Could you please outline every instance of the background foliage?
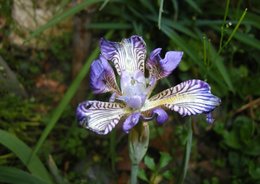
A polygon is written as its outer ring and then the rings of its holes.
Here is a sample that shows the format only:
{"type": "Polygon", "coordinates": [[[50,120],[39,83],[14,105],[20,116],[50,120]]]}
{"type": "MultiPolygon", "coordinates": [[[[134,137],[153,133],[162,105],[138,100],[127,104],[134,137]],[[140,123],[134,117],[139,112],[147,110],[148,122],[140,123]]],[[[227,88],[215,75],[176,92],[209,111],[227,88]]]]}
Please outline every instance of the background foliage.
{"type": "MultiPolygon", "coordinates": [[[[101,36],[117,42],[134,34],[142,35],[147,44],[148,52],[160,46],[164,51],[173,50],[184,50],[184,57],[178,68],[170,77],[159,84],[157,92],[187,79],[196,78],[207,81],[211,85],[213,93],[222,98],[222,105],[213,113],[216,120],[213,125],[207,125],[202,116],[192,118],[193,136],[189,166],[184,183],[194,183],[213,184],[224,183],[243,184],[260,183],[260,112],[259,108],[260,102],[260,66],[259,57],[260,43],[258,34],[260,26],[259,10],[260,2],[252,0],[229,0],[225,1],[193,0],[137,0],[133,1],[121,0],[86,0],[78,1],[60,0],[25,3],[21,1],[1,0],[0,5],[0,61],[0,97],[0,182],[9,183],[128,183],[130,167],[127,151],[127,137],[119,128],[107,136],[98,136],[77,126],[75,119],[75,106],[82,100],[95,98],[88,87],[87,79],[90,64],[99,54],[98,41],[101,36]]],[[[172,112],[169,121],[162,126],[151,123],[151,138],[148,154],[143,161],[139,175],[139,183],[175,183],[181,180],[181,161],[185,152],[185,144],[189,139],[188,118],[183,118],[172,112]]],[[[108,95],[100,95],[99,99],[107,99],[108,95]]]]}

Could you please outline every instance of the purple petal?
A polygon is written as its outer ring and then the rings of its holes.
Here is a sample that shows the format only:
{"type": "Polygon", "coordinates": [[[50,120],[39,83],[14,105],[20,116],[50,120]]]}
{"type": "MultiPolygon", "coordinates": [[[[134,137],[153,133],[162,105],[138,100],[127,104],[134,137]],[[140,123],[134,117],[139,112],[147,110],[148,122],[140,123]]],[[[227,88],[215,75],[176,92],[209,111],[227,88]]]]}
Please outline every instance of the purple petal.
{"type": "Polygon", "coordinates": [[[90,85],[94,93],[103,93],[111,91],[115,92],[120,93],[117,85],[114,72],[112,68],[106,59],[102,56],[100,56],[99,59],[93,61],[92,65],[91,63],[90,74],[90,85]]]}
{"type": "Polygon", "coordinates": [[[78,105],[77,109],[76,114],[77,119],[80,125],[84,127],[93,131],[98,134],[104,134],[102,135],[109,133],[116,125],[119,121],[122,116],[126,114],[125,106],[122,104],[118,103],[114,103],[97,101],[86,101],[78,105]]]}
{"type": "Polygon", "coordinates": [[[139,70],[143,72],[144,72],[144,62],[146,54],[146,47],[145,43],[142,38],[143,37],[137,36],[136,35],[126,39],[124,39],[120,42],[113,42],[106,40],[102,38],[100,41],[100,46],[102,55],[108,60],[112,61],[119,75],[124,71],[126,71],[130,73],[139,70]]]}
{"type": "Polygon", "coordinates": [[[178,66],[181,60],[183,53],[184,52],[176,51],[171,51],[167,52],[164,59],[161,58],[160,54],[162,49],[161,48],[157,48],[151,52],[150,56],[147,61],[146,66],[149,71],[150,77],[155,77],[157,80],[165,77],[171,74],[174,69],[178,66]]]}
{"type": "Polygon", "coordinates": [[[127,105],[127,106],[132,108],[134,109],[138,109],[142,107],[145,101],[146,97],[147,96],[142,95],[144,96],[135,95],[133,96],[129,96],[131,97],[126,96],[122,96],[117,99],[124,101],[127,105]]]}
{"type": "Polygon", "coordinates": [[[157,108],[153,110],[153,113],[157,115],[156,119],[158,124],[162,124],[168,120],[168,115],[165,111],[165,110],[161,108],[157,108]]]}
{"type": "Polygon", "coordinates": [[[141,114],[140,112],[136,112],[134,113],[127,117],[127,118],[123,124],[123,129],[126,133],[130,133],[129,132],[139,121],[139,119],[141,114]]]}
{"type": "Polygon", "coordinates": [[[212,113],[207,113],[206,116],[206,121],[210,124],[212,124],[214,121],[214,117],[213,119],[212,113]]]}
{"type": "MultiPolygon", "coordinates": [[[[148,102],[143,107],[147,107],[140,110],[145,111],[159,106],[163,106],[175,111],[184,116],[188,115],[192,115],[204,113],[208,113],[214,110],[216,106],[220,105],[221,101],[220,99],[212,94],[210,90],[210,86],[206,82],[199,80],[190,80],[182,83],[176,86],[163,91],[160,93],[150,98],[148,102]]],[[[208,120],[210,120],[210,116],[208,116],[208,120]]]]}

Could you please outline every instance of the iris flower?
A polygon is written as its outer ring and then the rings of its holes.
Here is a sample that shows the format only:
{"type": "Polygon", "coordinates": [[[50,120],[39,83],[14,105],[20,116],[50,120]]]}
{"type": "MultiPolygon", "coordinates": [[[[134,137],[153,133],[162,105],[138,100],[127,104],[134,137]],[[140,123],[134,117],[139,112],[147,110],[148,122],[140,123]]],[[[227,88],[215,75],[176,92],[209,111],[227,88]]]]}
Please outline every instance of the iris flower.
{"type": "Polygon", "coordinates": [[[106,102],[93,100],[80,103],[77,108],[77,119],[80,125],[98,134],[106,134],[112,131],[115,126],[121,121],[124,121],[122,127],[127,134],[139,121],[148,121],[154,119],[160,124],[164,123],[168,119],[168,115],[165,110],[171,110],[176,112],[183,116],[187,116],[199,114],[206,114],[207,120],[211,124],[214,120],[211,113],[220,103],[220,99],[212,94],[209,84],[201,80],[194,79],[186,81],[152,96],[152,92],[156,85],[159,79],[166,77],[171,74],[174,69],[178,66],[184,53],[180,51],[168,51],[163,59],[161,56],[161,48],[157,48],[151,52],[146,61],[146,45],[142,37],[135,35],[125,39],[120,42],[113,42],[101,38],[100,43],[101,54],[98,59],[94,60],[90,69],[90,84],[92,89],[95,94],[107,93],[108,92],[112,93],[109,102],[106,102]],[[114,71],[110,63],[113,64],[114,68],[119,76],[120,80],[120,87],[118,87],[114,71]],[[146,79],[145,75],[145,71],[149,72],[146,79]]]}

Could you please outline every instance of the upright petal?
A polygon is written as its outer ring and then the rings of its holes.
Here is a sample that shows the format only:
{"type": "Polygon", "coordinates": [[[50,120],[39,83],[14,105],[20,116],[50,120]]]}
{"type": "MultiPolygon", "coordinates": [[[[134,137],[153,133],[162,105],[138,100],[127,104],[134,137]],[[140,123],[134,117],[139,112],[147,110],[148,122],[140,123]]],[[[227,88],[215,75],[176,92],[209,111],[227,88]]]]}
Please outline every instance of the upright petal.
{"type": "Polygon", "coordinates": [[[164,59],[161,58],[160,54],[162,49],[160,48],[156,48],[158,49],[153,50],[150,55],[146,63],[146,67],[149,71],[150,78],[154,78],[158,80],[167,76],[171,74],[173,70],[177,67],[181,60],[183,53],[184,52],[176,51],[171,51],[167,52],[164,59]]]}
{"type": "Polygon", "coordinates": [[[126,133],[130,133],[129,132],[139,121],[139,119],[141,114],[140,112],[136,112],[134,113],[129,116],[128,117],[123,124],[123,129],[126,133]]]}
{"type": "MultiPolygon", "coordinates": [[[[160,93],[150,98],[144,105],[142,112],[155,107],[163,106],[175,111],[184,116],[188,115],[192,115],[204,113],[207,114],[212,111],[220,104],[221,100],[217,97],[211,94],[210,87],[206,82],[199,80],[188,80],[176,86],[163,91],[160,93]]],[[[213,120],[208,114],[208,120],[213,120]]]]}
{"type": "Polygon", "coordinates": [[[109,133],[116,125],[119,121],[122,116],[126,114],[127,114],[127,110],[125,109],[123,104],[118,103],[114,103],[97,101],[86,101],[78,105],[77,112],[77,119],[80,125],[84,127],[93,131],[98,134],[104,134],[102,135],[109,133]]]}
{"type": "Polygon", "coordinates": [[[133,36],[127,39],[124,39],[120,42],[113,42],[103,39],[100,40],[101,53],[107,60],[111,60],[113,63],[119,75],[124,71],[131,73],[135,71],[140,70],[144,73],[144,64],[146,53],[146,46],[144,40],[139,36],[133,36]]]}
{"type": "Polygon", "coordinates": [[[90,85],[94,93],[103,93],[112,91],[113,92],[120,93],[117,85],[114,72],[112,68],[106,59],[101,55],[99,58],[99,59],[93,61],[92,65],[91,63],[90,74],[90,85]]]}

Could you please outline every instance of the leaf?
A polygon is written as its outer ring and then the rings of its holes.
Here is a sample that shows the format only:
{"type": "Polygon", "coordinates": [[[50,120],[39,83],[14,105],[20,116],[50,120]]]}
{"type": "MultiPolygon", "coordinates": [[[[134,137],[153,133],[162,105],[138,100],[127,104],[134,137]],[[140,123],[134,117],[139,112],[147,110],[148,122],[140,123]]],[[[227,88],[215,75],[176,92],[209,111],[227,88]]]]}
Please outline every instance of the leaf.
{"type": "Polygon", "coordinates": [[[68,181],[63,178],[60,173],[59,169],[58,169],[56,164],[52,156],[50,155],[49,154],[48,165],[51,172],[54,177],[55,180],[57,184],[68,184],[68,181]]]}
{"type": "Polygon", "coordinates": [[[185,154],[183,159],[182,168],[182,172],[179,178],[178,179],[177,184],[183,184],[187,173],[189,160],[190,158],[191,151],[192,145],[192,133],[193,135],[192,128],[192,124],[191,117],[188,123],[188,132],[186,146],[185,154]]]}
{"type": "Polygon", "coordinates": [[[169,163],[172,159],[173,158],[169,155],[171,154],[161,152],[160,154],[161,156],[159,163],[159,167],[160,169],[168,165],[169,163]]]}
{"type": "Polygon", "coordinates": [[[144,159],[144,162],[147,167],[151,170],[154,171],[156,170],[156,166],[153,158],[152,158],[147,155],[146,155],[144,159]]]}
{"type": "Polygon", "coordinates": [[[186,0],[187,3],[195,10],[199,13],[201,13],[202,12],[198,5],[192,0],[186,0]]]}
{"type": "Polygon", "coordinates": [[[144,170],[142,169],[140,169],[138,173],[138,177],[144,181],[147,181],[145,182],[149,183],[149,181],[144,170]]]}
{"type": "Polygon", "coordinates": [[[47,182],[22,170],[12,167],[0,166],[0,182],[6,183],[17,184],[49,184],[49,182],[47,182]]]}
{"type": "Polygon", "coordinates": [[[215,49],[211,43],[209,43],[209,55],[210,59],[216,67],[220,73],[224,80],[227,85],[232,92],[235,92],[234,86],[233,85],[229,74],[224,64],[223,59],[220,55],[219,56],[215,49]]]}
{"type": "Polygon", "coordinates": [[[32,175],[37,176],[45,180],[49,183],[53,183],[51,177],[46,169],[43,164],[37,156],[34,157],[28,165],[27,163],[32,153],[32,150],[22,141],[15,136],[3,130],[0,130],[0,143],[2,144],[16,154],[16,155],[28,169],[32,174],[32,175]]]}

